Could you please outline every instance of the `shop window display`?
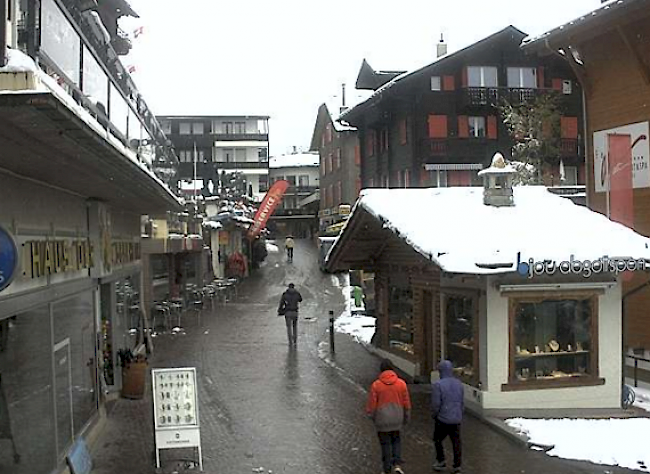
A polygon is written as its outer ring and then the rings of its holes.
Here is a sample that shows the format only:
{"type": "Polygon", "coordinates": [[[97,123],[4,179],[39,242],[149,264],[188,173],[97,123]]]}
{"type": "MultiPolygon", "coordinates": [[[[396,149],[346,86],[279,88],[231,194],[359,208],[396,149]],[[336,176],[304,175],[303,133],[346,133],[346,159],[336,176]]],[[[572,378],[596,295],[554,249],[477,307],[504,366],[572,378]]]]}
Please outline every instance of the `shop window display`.
{"type": "Polygon", "coordinates": [[[593,312],[597,303],[596,298],[577,298],[533,300],[517,299],[510,304],[514,314],[511,348],[514,360],[513,372],[510,381],[524,382],[529,381],[549,381],[588,378],[596,375],[594,364],[597,357],[595,353],[593,324],[595,319],[593,312]]]}
{"type": "Polygon", "coordinates": [[[411,290],[390,286],[389,291],[388,313],[389,315],[389,339],[391,348],[401,350],[412,354],[414,353],[413,342],[413,326],[412,322],[413,314],[413,299],[411,290]]]}
{"type": "Polygon", "coordinates": [[[446,295],[444,301],[446,328],[446,356],[454,365],[456,375],[466,384],[475,385],[477,381],[477,369],[475,337],[476,311],[477,304],[475,298],[469,295],[446,295]]]}

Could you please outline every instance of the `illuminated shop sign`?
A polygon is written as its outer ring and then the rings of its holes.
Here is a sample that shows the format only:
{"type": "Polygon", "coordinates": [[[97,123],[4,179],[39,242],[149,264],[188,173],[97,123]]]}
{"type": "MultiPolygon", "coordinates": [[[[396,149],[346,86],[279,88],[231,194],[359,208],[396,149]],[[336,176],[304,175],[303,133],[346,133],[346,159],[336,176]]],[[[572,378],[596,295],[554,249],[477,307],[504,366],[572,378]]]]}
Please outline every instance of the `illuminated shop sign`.
{"type": "Polygon", "coordinates": [[[11,236],[5,230],[0,227],[0,291],[6,288],[11,283],[16,271],[18,260],[18,253],[14,242],[11,236]]]}

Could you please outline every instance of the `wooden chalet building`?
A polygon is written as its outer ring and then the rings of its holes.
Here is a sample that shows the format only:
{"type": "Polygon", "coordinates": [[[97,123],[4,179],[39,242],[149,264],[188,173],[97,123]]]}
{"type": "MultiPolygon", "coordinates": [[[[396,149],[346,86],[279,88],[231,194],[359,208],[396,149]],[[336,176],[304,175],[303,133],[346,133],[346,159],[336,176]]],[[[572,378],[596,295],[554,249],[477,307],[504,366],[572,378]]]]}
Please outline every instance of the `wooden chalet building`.
{"type": "Polygon", "coordinates": [[[311,143],[310,150],[320,153],[320,191],[319,230],[323,233],[327,233],[327,228],[343,221],[349,214],[350,207],[356,200],[361,189],[360,170],[360,152],[356,128],[336,120],[341,110],[345,110],[345,106],[336,111],[332,105],[324,103],[319,107],[311,143]]]}
{"type": "MultiPolygon", "coordinates": [[[[448,55],[439,47],[440,56],[432,63],[408,74],[376,73],[364,61],[358,77],[357,88],[376,90],[370,98],[342,114],[340,118],[358,129],[362,187],[393,187],[464,186],[477,184],[477,172],[488,165],[495,152],[499,151],[509,158],[512,142],[497,108],[503,97],[515,104],[540,94],[555,92],[561,94],[562,128],[561,154],[566,174],[564,185],[584,183],[584,158],[582,138],[582,109],[581,90],[569,65],[560,58],[526,55],[519,46],[527,35],[511,25],[504,29],[470,46],[448,55]]],[[[550,179],[550,184],[560,185],[559,168],[550,179]]]]}
{"type": "Polygon", "coordinates": [[[376,330],[372,349],[414,378],[428,381],[437,362],[443,357],[452,361],[463,384],[467,407],[480,413],[498,416],[531,415],[553,416],[576,409],[611,412],[620,406],[622,389],[621,340],[622,284],[621,265],[634,265],[635,270],[643,270],[650,253],[650,239],[551,192],[544,186],[519,186],[513,189],[506,175],[515,172],[501,160],[481,172],[486,187],[459,187],[416,189],[364,189],[344,229],[327,256],[326,268],[331,271],[358,269],[375,273],[376,330]],[[624,255],[630,258],[615,262],[606,256],[624,255]],[[610,239],[593,239],[593,235],[608,235],[610,239]]]}
{"type": "MultiPolygon", "coordinates": [[[[622,0],[615,2],[607,2],[593,12],[527,42],[523,46],[524,51],[563,59],[574,70],[582,85],[586,111],[586,127],[587,205],[592,209],[598,211],[646,236],[650,236],[650,107],[650,8],[650,0],[622,0]],[[627,164],[628,173],[613,173],[613,167],[627,164]],[[623,140],[623,151],[617,151],[616,142],[623,140]]],[[[650,305],[650,290],[648,275],[637,274],[630,280],[625,282],[624,289],[625,324],[624,343],[627,349],[646,359],[650,359],[650,317],[647,310],[650,305]]],[[[645,380],[650,382],[650,364],[646,364],[645,380]]]]}

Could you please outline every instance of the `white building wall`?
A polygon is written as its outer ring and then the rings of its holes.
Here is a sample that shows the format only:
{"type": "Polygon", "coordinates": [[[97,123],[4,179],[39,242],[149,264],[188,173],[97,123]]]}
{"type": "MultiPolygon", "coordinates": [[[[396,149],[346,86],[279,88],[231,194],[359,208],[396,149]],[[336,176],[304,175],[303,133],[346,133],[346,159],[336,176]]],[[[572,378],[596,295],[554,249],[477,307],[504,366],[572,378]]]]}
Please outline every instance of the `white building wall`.
{"type": "Polygon", "coordinates": [[[482,394],[482,405],[484,409],[534,409],[587,408],[620,408],[622,322],[621,321],[621,284],[607,290],[599,297],[598,324],[599,377],[605,379],[605,385],[586,387],[551,388],[538,390],[526,390],[502,392],[501,385],[508,383],[509,357],[509,333],[508,298],[501,295],[498,289],[490,283],[487,288],[487,309],[488,313],[487,336],[487,359],[480,362],[486,366],[487,378],[487,386],[482,394]]]}

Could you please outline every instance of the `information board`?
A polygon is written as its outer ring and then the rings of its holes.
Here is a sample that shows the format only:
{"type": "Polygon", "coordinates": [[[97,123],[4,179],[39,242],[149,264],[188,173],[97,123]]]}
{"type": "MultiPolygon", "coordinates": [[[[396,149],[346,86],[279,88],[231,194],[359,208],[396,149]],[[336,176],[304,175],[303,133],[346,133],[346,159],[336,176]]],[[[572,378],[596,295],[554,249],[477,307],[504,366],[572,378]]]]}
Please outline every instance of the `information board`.
{"type": "Polygon", "coordinates": [[[154,405],[154,417],[156,449],[156,467],[160,467],[159,450],[166,449],[194,447],[198,449],[200,471],[203,471],[201,448],[196,368],[172,368],[168,369],[152,369],[152,381],[154,405]]]}

